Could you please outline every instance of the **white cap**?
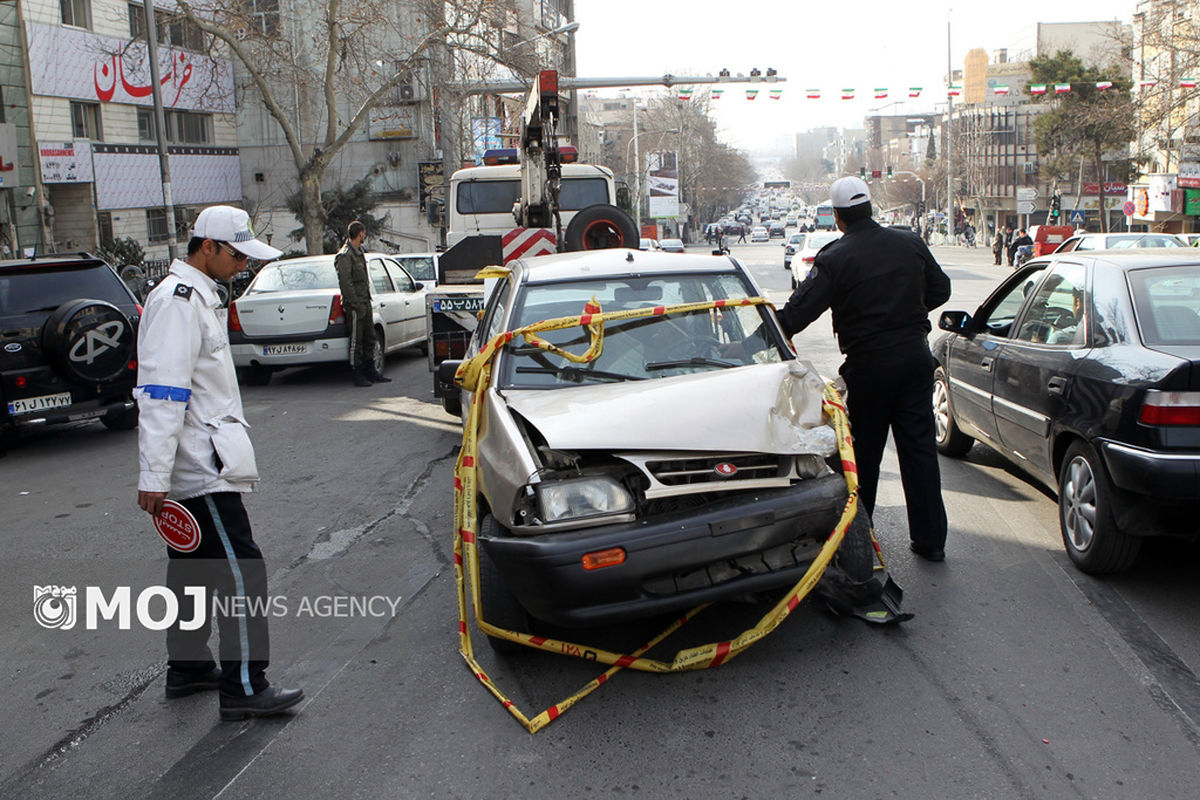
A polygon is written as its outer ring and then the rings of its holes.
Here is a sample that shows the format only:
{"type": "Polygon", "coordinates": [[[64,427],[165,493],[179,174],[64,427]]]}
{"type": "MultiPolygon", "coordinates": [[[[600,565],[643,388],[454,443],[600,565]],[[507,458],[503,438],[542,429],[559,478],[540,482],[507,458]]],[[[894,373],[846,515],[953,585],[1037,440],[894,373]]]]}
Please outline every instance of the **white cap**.
{"type": "Polygon", "coordinates": [[[203,209],[195,220],[192,232],[193,237],[225,242],[249,257],[264,261],[279,258],[283,252],[256,239],[247,212],[230,206],[218,205],[203,209]]]}
{"type": "Polygon", "coordinates": [[[830,199],[834,208],[847,208],[870,202],[869,188],[865,181],[857,177],[849,176],[837,180],[830,186],[830,199]]]}

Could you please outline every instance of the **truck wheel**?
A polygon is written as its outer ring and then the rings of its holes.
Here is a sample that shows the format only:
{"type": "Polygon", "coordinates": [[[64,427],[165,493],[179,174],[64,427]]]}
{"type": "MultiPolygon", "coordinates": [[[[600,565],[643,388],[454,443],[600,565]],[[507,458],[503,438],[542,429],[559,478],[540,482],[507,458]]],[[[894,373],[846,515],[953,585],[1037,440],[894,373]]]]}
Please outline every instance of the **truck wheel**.
{"type": "Polygon", "coordinates": [[[606,204],[597,204],[583,209],[575,214],[569,223],[564,236],[567,251],[593,250],[611,248],[625,248],[638,249],[640,242],[637,226],[632,218],[618,207],[606,204]]]}
{"type": "MultiPolygon", "coordinates": [[[[481,540],[496,537],[501,527],[491,514],[487,514],[482,519],[476,544],[480,575],[480,600],[485,620],[495,626],[519,632],[528,632],[532,628],[529,615],[509,590],[481,540]]],[[[488,636],[488,642],[495,653],[500,654],[519,652],[525,646],[505,639],[488,636]]]]}

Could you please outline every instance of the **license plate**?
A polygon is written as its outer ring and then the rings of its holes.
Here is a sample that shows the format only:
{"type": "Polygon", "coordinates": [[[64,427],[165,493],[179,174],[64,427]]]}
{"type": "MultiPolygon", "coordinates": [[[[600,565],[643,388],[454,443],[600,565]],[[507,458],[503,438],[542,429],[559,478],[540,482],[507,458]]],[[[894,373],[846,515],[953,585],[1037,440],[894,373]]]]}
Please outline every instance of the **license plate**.
{"type": "Polygon", "coordinates": [[[72,403],[70,391],[57,394],[13,400],[8,403],[8,412],[13,415],[33,413],[48,409],[69,407],[72,403]]]}
{"type": "Polygon", "coordinates": [[[480,296],[475,297],[453,298],[446,298],[434,299],[432,304],[434,312],[441,312],[460,311],[475,312],[484,309],[484,299],[480,296]]]}
{"type": "Polygon", "coordinates": [[[264,356],[287,355],[306,354],[308,351],[308,344],[284,344],[282,345],[272,345],[264,346],[263,351],[264,356]]]}

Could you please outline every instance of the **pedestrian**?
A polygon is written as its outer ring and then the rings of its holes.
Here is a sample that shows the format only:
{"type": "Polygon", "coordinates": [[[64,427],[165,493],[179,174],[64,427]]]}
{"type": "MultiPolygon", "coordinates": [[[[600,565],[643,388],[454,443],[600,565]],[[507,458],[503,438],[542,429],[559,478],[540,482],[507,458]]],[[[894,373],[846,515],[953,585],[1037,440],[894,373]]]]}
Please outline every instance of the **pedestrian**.
{"type": "Polygon", "coordinates": [[[712,228],[711,224],[705,227],[705,232],[706,244],[711,246],[712,242],[712,228]]]}
{"type": "Polygon", "coordinates": [[[1027,234],[1026,229],[1021,228],[1018,233],[1017,237],[1013,239],[1009,249],[1009,265],[1012,266],[1016,261],[1016,257],[1019,250],[1022,246],[1027,246],[1032,247],[1033,243],[1032,239],[1027,234]]]}
{"type": "Polygon", "coordinates": [[[818,252],[813,267],[777,315],[788,338],[814,322],[827,309],[832,309],[833,328],[845,359],[839,371],[846,383],[848,409],[858,471],[860,500],[868,513],[874,512],[881,462],[890,429],[895,443],[906,502],[911,548],[917,555],[931,561],[943,561],[948,524],[941,492],[932,403],[934,363],[928,344],[929,312],[945,303],[950,295],[950,281],[920,238],[911,232],[884,228],[871,219],[872,209],[868,185],[856,176],[835,180],[830,189],[836,225],[845,235],[818,252]]]}
{"type": "MultiPolygon", "coordinates": [[[[183,610],[193,608],[187,588],[204,586],[209,613],[194,631],[177,621],[167,631],[168,666],[164,692],[169,699],[218,688],[221,719],[238,719],[276,714],[302,701],[303,690],[274,687],[265,677],[269,654],[266,569],[242,501],[242,494],[252,491],[258,475],[230,350],[224,309],[217,289],[218,281],[227,281],[246,266],[247,256],[266,261],[278,258],[282,252],[255,239],[246,212],[226,205],[205,208],[196,219],[185,259],[172,261],[168,274],[147,297],[138,333],[138,383],[135,393],[139,410],[139,459],[138,506],[157,518],[168,496],[185,507],[197,521],[201,534],[198,546],[188,553],[168,548],[167,584],[183,610]],[[220,668],[216,665],[208,646],[212,615],[218,618],[220,668]],[[221,596],[226,613],[218,612],[213,597],[221,596]]],[[[182,612],[178,617],[191,627],[192,617],[182,612]]]]}
{"type": "Polygon", "coordinates": [[[1007,266],[1013,266],[1013,251],[1012,244],[1014,237],[1013,228],[1009,225],[1005,225],[1005,236],[1004,245],[1006,256],[1006,260],[1007,266]]]}
{"type": "Polygon", "coordinates": [[[335,257],[335,266],[338,278],[343,308],[349,330],[349,357],[354,385],[360,387],[370,386],[374,383],[391,382],[390,378],[385,377],[376,365],[377,350],[380,346],[374,329],[370,287],[365,256],[362,251],[366,235],[365,225],[357,219],[348,224],[346,241],[335,257]]]}
{"type": "Polygon", "coordinates": [[[994,258],[994,265],[1001,265],[1002,254],[1005,244],[1004,231],[997,229],[992,243],[992,247],[994,258]]]}
{"type": "Polygon", "coordinates": [[[747,230],[745,225],[739,225],[739,237],[738,242],[739,244],[746,243],[746,234],[747,230]]]}

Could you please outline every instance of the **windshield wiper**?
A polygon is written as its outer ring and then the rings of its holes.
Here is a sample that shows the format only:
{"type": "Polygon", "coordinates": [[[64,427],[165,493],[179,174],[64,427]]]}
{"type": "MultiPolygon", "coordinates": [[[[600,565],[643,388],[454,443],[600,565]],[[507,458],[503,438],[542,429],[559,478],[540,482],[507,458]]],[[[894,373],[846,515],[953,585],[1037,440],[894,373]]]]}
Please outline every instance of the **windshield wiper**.
{"type": "Polygon", "coordinates": [[[616,381],[635,380],[644,380],[644,377],[612,372],[586,369],[571,366],[553,367],[525,367],[519,366],[515,368],[516,373],[550,374],[572,381],[581,382],[586,378],[598,378],[616,381]]]}
{"type": "Polygon", "coordinates": [[[647,371],[692,366],[709,366],[721,368],[730,368],[740,365],[724,361],[697,356],[687,359],[653,362],[646,363],[644,367],[647,371]]]}

